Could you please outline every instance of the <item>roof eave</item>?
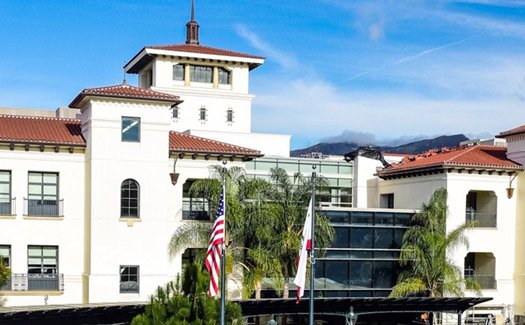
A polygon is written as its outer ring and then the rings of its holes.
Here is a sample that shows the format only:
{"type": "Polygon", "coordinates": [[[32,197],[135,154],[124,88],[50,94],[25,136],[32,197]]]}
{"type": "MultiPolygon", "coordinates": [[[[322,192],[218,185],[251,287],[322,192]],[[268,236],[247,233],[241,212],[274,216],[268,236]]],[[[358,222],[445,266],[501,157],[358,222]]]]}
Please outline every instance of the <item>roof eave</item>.
{"type": "Polygon", "coordinates": [[[506,172],[512,171],[515,172],[523,171],[525,169],[520,166],[513,167],[509,166],[475,165],[465,164],[461,164],[439,163],[440,164],[435,164],[423,166],[415,168],[410,168],[400,169],[389,171],[381,171],[375,174],[381,178],[407,175],[435,171],[445,169],[465,169],[488,170],[494,170],[506,172]]]}
{"type": "Polygon", "coordinates": [[[203,155],[205,156],[208,155],[215,157],[223,156],[228,157],[239,157],[244,161],[247,159],[251,160],[257,158],[263,157],[265,155],[259,152],[255,153],[228,152],[230,151],[214,151],[216,152],[201,150],[184,149],[178,148],[170,148],[170,153],[177,154],[187,154],[194,155],[192,154],[203,155]]]}
{"type": "Polygon", "coordinates": [[[124,65],[124,69],[126,73],[135,74],[139,72],[143,67],[153,60],[153,56],[149,55],[146,47],[144,47],[129,61],[124,65]]]}
{"type": "Polygon", "coordinates": [[[78,106],[84,99],[92,97],[103,98],[111,98],[120,99],[137,100],[159,102],[171,103],[170,107],[174,107],[178,105],[184,101],[182,100],[173,100],[157,98],[146,98],[138,96],[126,96],[106,94],[86,94],[83,90],[69,105],[69,107],[74,108],[80,108],[78,106]]]}
{"type": "Polygon", "coordinates": [[[254,58],[235,56],[221,55],[200,53],[181,51],[164,50],[145,47],[130,60],[124,67],[126,73],[135,74],[139,73],[141,69],[152,61],[154,57],[158,55],[173,56],[197,59],[204,59],[216,61],[229,61],[239,63],[244,63],[248,65],[250,71],[264,64],[265,60],[264,58],[254,58]]]}

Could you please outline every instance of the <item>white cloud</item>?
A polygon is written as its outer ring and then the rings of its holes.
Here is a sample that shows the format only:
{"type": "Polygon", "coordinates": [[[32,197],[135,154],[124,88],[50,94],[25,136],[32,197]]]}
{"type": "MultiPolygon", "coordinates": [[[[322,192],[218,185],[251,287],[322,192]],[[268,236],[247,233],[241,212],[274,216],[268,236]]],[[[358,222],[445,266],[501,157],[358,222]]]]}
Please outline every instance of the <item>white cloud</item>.
{"type": "Polygon", "coordinates": [[[251,31],[244,25],[238,24],[236,28],[237,33],[251,44],[255,48],[260,51],[266,56],[274,60],[280,64],[283,68],[288,69],[292,69],[297,67],[298,63],[294,56],[275,48],[271,45],[264,41],[255,33],[251,31]]]}
{"type": "Polygon", "coordinates": [[[416,94],[385,91],[358,93],[346,90],[337,89],[329,83],[318,80],[274,80],[256,91],[257,97],[254,103],[253,122],[256,131],[285,133],[319,139],[329,137],[343,129],[352,130],[355,135],[372,133],[380,139],[390,139],[407,135],[473,133],[488,132],[494,134],[521,124],[525,119],[525,112],[522,108],[522,103],[515,99],[507,97],[496,97],[489,100],[466,99],[462,100],[443,99],[441,100],[425,98],[416,94]]]}

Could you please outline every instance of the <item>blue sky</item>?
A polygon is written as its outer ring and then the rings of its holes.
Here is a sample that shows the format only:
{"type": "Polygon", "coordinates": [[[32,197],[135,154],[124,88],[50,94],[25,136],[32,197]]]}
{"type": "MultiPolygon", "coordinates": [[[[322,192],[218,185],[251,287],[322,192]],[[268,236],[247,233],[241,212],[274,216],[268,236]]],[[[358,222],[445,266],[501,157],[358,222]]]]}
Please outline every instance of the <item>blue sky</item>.
{"type": "MultiPolygon", "coordinates": [[[[242,0],[196,0],[196,18],[201,27],[201,44],[262,55],[267,58],[266,64],[252,72],[250,91],[256,95],[253,105],[253,131],[292,134],[292,148],[300,148],[321,141],[355,140],[362,142],[396,143],[400,141],[445,134],[464,133],[472,137],[492,135],[525,123],[525,0],[350,1],[346,0],[264,1],[242,0]]],[[[145,45],[182,43],[189,14],[189,0],[159,0],[155,1],[121,0],[61,1],[1,0],[0,8],[0,107],[54,108],[67,105],[83,88],[119,84],[122,80],[124,64],[145,45]]]]}

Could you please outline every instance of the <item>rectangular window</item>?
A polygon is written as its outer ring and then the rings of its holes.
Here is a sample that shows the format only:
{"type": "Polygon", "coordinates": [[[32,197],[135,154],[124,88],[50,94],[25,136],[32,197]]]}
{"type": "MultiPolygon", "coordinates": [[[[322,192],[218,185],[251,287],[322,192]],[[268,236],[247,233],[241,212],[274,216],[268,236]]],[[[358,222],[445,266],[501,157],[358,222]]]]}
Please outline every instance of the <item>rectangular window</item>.
{"type": "Polygon", "coordinates": [[[227,111],[227,122],[231,123],[232,121],[233,123],[233,111],[230,107],[227,111]]]}
{"type": "Polygon", "coordinates": [[[199,111],[199,120],[204,121],[207,119],[206,112],[207,114],[207,111],[205,107],[201,107],[199,111]]]}
{"type": "Polygon", "coordinates": [[[34,216],[59,216],[58,188],[58,181],[59,177],[58,173],[40,172],[29,172],[28,177],[28,190],[27,215],[34,216]]]}
{"type": "Polygon", "coordinates": [[[30,245],[28,248],[28,290],[31,291],[54,290],[59,290],[58,263],[58,246],[34,246],[30,245]]]}
{"type": "Polygon", "coordinates": [[[207,83],[212,83],[213,81],[213,69],[212,67],[191,65],[190,68],[190,81],[196,82],[207,83]]]}
{"type": "Polygon", "coordinates": [[[174,119],[178,119],[179,117],[179,108],[177,107],[173,107],[172,116],[174,119]]]}
{"type": "Polygon", "coordinates": [[[219,84],[230,84],[231,80],[230,79],[231,73],[229,70],[219,67],[218,70],[218,76],[219,84]]]}
{"type": "Polygon", "coordinates": [[[381,194],[380,197],[380,208],[386,208],[393,209],[394,207],[394,193],[390,193],[386,194],[381,194]]]}
{"type": "Polygon", "coordinates": [[[122,117],[122,141],[129,142],[140,142],[140,118],[138,117],[122,117]]]}
{"type": "Polygon", "coordinates": [[[120,293],[139,293],[139,266],[134,266],[124,265],[120,267],[120,293]]]}
{"type": "Polygon", "coordinates": [[[3,266],[7,267],[11,267],[10,261],[11,257],[11,246],[9,245],[0,245],[0,262],[3,266]]]}
{"type": "Polygon", "coordinates": [[[141,83],[143,88],[148,88],[152,86],[153,77],[153,73],[152,69],[150,69],[144,72],[143,72],[140,79],[141,79],[141,83]]]}
{"type": "Polygon", "coordinates": [[[178,64],[173,66],[173,80],[184,81],[185,73],[185,65],[181,64],[178,64]]]}
{"type": "Polygon", "coordinates": [[[49,275],[58,274],[58,246],[28,246],[28,274],[47,274],[49,275]]]}
{"type": "Polygon", "coordinates": [[[0,171],[0,215],[12,215],[11,202],[11,171],[0,171]]]}

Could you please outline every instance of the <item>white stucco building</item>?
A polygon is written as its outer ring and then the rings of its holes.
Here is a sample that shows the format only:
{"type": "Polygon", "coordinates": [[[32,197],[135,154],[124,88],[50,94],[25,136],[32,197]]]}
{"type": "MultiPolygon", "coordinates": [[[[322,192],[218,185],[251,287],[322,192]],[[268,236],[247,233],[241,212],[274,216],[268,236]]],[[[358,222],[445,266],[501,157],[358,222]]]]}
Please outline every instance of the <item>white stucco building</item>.
{"type": "MultiPolygon", "coordinates": [[[[377,159],[358,156],[354,157],[355,181],[354,192],[356,207],[408,209],[418,209],[429,200],[433,192],[440,187],[447,189],[448,195],[447,203],[448,207],[447,228],[448,232],[464,222],[475,222],[475,227],[467,231],[468,245],[449,252],[449,256],[461,270],[466,278],[473,278],[480,284],[482,296],[494,298],[490,302],[483,304],[480,312],[494,315],[499,322],[503,322],[502,313],[510,310],[517,315],[524,316],[523,299],[525,289],[521,283],[523,279],[523,267],[519,252],[520,234],[517,230],[522,223],[520,210],[522,189],[523,161],[517,158],[522,150],[510,144],[508,149],[497,142],[492,145],[482,145],[474,143],[450,149],[433,150],[420,155],[407,155],[400,161],[386,166],[377,159]]],[[[466,288],[466,296],[476,296],[475,292],[466,288]]]]}
{"type": "Polygon", "coordinates": [[[200,219],[198,204],[185,197],[185,190],[194,179],[210,177],[210,166],[227,162],[227,166],[244,166],[245,162],[264,155],[288,157],[290,135],[251,134],[251,102],[255,96],[249,94],[249,72],[265,61],[261,57],[199,45],[197,24],[193,16],[187,27],[187,40],[185,44],[144,48],[124,67],[128,73],[139,73],[140,87],[123,84],[113,86],[83,89],[66,109],[58,109],[55,118],[44,112],[10,109],[0,116],[0,255],[12,271],[12,277],[0,290],[6,306],[137,301],[146,301],[159,285],[175,278],[181,269],[181,256],[168,257],[168,244],[174,230],[187,219],[200,219]]]}

